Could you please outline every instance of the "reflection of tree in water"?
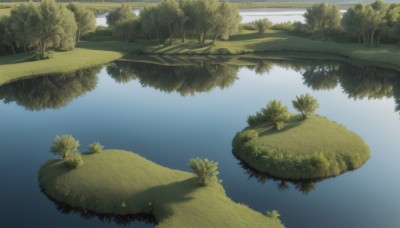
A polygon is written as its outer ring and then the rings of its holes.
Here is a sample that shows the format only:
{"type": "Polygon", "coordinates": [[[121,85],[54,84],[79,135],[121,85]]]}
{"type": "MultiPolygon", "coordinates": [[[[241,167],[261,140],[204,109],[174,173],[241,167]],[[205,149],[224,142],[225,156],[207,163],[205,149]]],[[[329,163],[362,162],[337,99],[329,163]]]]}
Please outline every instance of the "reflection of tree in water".
{"type": "Polygon", "coordinates": [[[343,64],[340,68],[340,73],[338,74],[339,80],[345,93],[347,93],[350,98],[358,99],[369,98],[369,99],[374,98],[380,99],[386,97],[392,97],[393,93],[393,84],[395,78],[400,77],[400,73],[396,71],[392,70],[368,66],[356,67],[347,64],[343,64]]]}
{"type": "Polygon", "coordinates": [[[314,90],[327,90],[334,89],[337,85],[337,74],[340,64],[327,61],[318,61],[320,62],[313,63],[306,66],[299,71],[303,74],[304,84],[306,85],[314,90]]]}
{"type": "Polygon", "coordinates": [[[239,67],[235,66],[209,63],[204,62],[196,65],[174,66],[170,66],[133,62],[122,62],[118,61],[107,67],[107,72],[111,72],[111,76],[118,82],[126,82],[132,79],[138,79],[141,84],[146,87],[152,87],[168,93],[173,92],[177,92],[184,96],[191,94],[192,95],[198,92],[207,92],[216,87],[223,89],[232,85],[237,78],[237,72],[239,67]]]}
{"type": "Polygon", "coordinates": [[[98,79],[97,75],[102,67],[96,67],[77,71],[72,73],[57,75],[50,75],[20,80],[6,84],[0,87],[0,99],[7,103],[16,102],[18,105],[23,106],[28,110],[37,111],[49,108],[54,109],[58,109],[64,107],[75,98],[84,94],[89,91],[93,90],[96,86],[98,79]]]}
{"type": "Polygon", "coordinates": [[[255,65],[251,65],[247,66],[248,69],[253,70],[254,70],[254,72],[260,75],[265,74],[270,72],[274,65],[274,64],[271,60],[257,59],[253,59],[255,60],[251,60],[254,64],[255,65]]]}
{"type": "Polygon", "coordinates": [[[42,189],[42,193],[46,195],[46,197],[56,205],[57,209],[63,214],[79,214],[82,219],[87,220],[97,218],[104,223],[109,223],[113,222],[119,225],[129,225],[134,222],[143,222],[147,224],[157,224],[157,220],[153,215],[149,214],[141,213],[143,214],[126,215],[104,214],[100,214],[81,208],[76,207],[72,207],[64,203],[58,202],[44,193],[42,189]]]}
{"type": "Polygon", "coordinates": [[[306,195],[311,192],[315,190],[316,190],[316,183],[321,181],[324,179],[313,180],[299,181],[295,181],[277,178],[274,177],[264,173],[261,173],[251,167],[242,161],[239,160],[239,165],[244,169],[246,174],[247,174],[249,179],[254,178],[260,183],[262,184],[266,184],[267,182],[272,181],[277,183],[277,187],[279,191],[285,191],[289,189],[291,183],[295,188],[295,189],[301,192],[306,195]]]}

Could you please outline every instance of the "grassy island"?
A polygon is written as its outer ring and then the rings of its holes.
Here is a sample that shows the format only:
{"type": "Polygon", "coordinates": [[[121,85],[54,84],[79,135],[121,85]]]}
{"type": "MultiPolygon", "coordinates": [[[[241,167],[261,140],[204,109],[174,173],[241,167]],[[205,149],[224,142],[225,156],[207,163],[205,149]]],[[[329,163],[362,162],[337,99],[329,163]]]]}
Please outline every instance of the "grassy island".
{"type": "Polygon", "coordinates": [[[53,199],[67,204],[73,207],[79,207],[97,213],[123,215],[147,213],[154,215],[158,223],[156,227],[284,227],[281,223],[274,219],[253,210],[242,204],[234,202],[226,196],[223,187],[217,182],[211,182],[206,186],[202,186],[197,177],[192,173],[170,169],[154,163],[132,152],[117,150],[103,150],[92,154],[82,154],[84,164],[78,168],[72,169],[66,168],[63,159],[51,160],[42,166],[39,173],[39,180],[44,192],[53,199]]]}
{"type": "Polygon", "coordinates": [[[338,175],[346,171],[355,169],[359,167],[368,160],[370,153],[369,148],[359,136],[339,124],[324,117],[313,115],[304,120],[298,115],[292,115],[286,123],[285,127],[279,131],[273,127],[273,123],[260,123],[249,127],[238,133],[233,140],[233,152],[238,158],[246,163],[251,167],[259,171],[276,177],[293,180],[310,179],[318,179],[338,175]]]}

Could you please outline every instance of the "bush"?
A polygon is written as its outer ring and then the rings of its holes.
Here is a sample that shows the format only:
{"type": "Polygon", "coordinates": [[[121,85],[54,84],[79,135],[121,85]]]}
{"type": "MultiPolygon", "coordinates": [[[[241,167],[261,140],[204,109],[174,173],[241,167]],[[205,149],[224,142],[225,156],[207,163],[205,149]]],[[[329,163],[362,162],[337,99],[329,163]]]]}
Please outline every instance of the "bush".
{"type": "Polygon", "coordinates": [[[280,221],[279,216],[280,218],[280,215],[278,211],[276,210],[271,210],[273,211],[268,211],[266,212],[266,216],[276,221],[280,221]]]}
{"type": "Polygon", "coordinates": [[[218,179],[217,175],[219,174],[218,167],[218,162],[211,161],[207,159],[206,159],[195,158],[190,160],[188,165],[197,175],[200,179],[202,184],[205,185],[210,181],[218,181],[218,179]]]}
{"type": "Polygon", "coordinates": [[[312,114],[319,108],[319,104],[317,100],[309,94],[307,93],[308,94],[303,94],[299,96],[296,96],[296,100],[293,100],[292,103],[295,109],[301,113],[303,117],[303,119],[305,119],[312,114]]]}
{"type": "Polygon", "coordinates": [[[64,135],[60,136],[56,136],[54,140],[50,149],[50,151],[54,154],[59,155],[64,159],[70,157],[73,153],[78,151],[78,148],[80,145],[79,141],[75,139],[70,135],[64,135]]]}
{"type": "Polygon", "coordinates": [[[252,130],[244,130],[246,131],[239,132],[236,134],[232,142],[232,147],[235,152],[240,153],[249,154],[253,153],[256,149],[257,144],[258,134],[256,131],[252,130]]]}
{"type": "Polygon", "coordinates": [[[89,149],[89,153],[97,153],[101,152],[104,148],[99,142],[93,142],[95,143],[91,143],[88,147],[89,149]]]}
{"type": "Polygon", "coordinates": [[[74,152],[64,159],[65,164],[67,168],[77,168],[83,165],[84,163],[84,162],[79,152],[74,152]]]}
{"type": "Polygon", "coordinates": [[[273,101],[269,102],[266,108],[262,109],[262,113],[268,121],[270,121],[274,126],[277,130],[281,130],[284,127],[285,123],[289,117],[289,113],[287,107],[283,105],[281,101],[275,100],[271,100],[273,101]]]}
{"type": "Polygon", "coordinates": [[[31,59],[32,61],[36,61],[49,59],[53,58],[53,53],[52,51],[44,52],[45,53],[38,51],[37,51],[31,59]]]}
{"type": "Polygon", "coordinates": [[[289,31],[293,31],[295,27],[294,28],[294,23],[289,21],[290,22],[285,22],[274,24],[271,28],[271,29],[276,30],[289,31]]]}
{"type": "Polygon", "coordinates": [[[266,18],[262,18],[264,19],[260,19],[253,22],[253,24],[256,29],[259,33],[263,33],[268,29],[271,27],[272,27],[272,22],[266,18]]]}
{"type": "Polygon", "coordinates": [[[249,23],[241,24],[241,28],[247,30],[257,30],[257,29],[252,21],[251,23],[249,23]]]}

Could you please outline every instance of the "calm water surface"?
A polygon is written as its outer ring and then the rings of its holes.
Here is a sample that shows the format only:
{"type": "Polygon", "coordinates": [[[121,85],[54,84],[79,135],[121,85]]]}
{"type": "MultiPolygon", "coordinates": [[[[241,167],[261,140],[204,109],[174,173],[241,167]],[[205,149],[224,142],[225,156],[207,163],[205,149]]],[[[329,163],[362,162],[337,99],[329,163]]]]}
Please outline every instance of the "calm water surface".
{"type": "MultiPolygon", "coordinates": [[[[105,147],[132,150],[157,163],[171,168],[189,171],[187,163],[190,158],[203,157],[220,162],[220,175],[227,193],[234,201],[244,203],[261,212],[276,209],[280,212],[282,221],[289,227],[376,227],[395,228],[400,227],[400,183],[399,179],[400,167],[400,115],[395,110],[400,104],[400,72],[368,67],[358,67],[336,62],[317,60],[288,60],[275,62],[256,60],[251,67],[242,67],[198,62],[192,66],[176,67],[139,63],[119,62],[62,76],[52,75],[17,81],[0,87],[1,138],[0,149],[0,227],[119,227],[116,222],[101,222],[98,218],[86,219],[77,214],[64,214],[40,191],[37,178],[39,166],[54,156],[47,151],[55,135],[71,134],[80,140],[82,151],[92,141],[100,141],[105,147]],[[360,135],[371,148],[371,159],[358,170],[315,183],[289,183],[254,174],[241,166],[231,151],[231,141],[235,133],[246,127],[246,117],[264,107],[270,99],[279,99],[289,106],[294,96],[308,92],[319,99],[320,107],[317,113],[340,123],[360,135]]],[[[133,227],[144,227],[144,223],[136,222],[133,227]]]]}

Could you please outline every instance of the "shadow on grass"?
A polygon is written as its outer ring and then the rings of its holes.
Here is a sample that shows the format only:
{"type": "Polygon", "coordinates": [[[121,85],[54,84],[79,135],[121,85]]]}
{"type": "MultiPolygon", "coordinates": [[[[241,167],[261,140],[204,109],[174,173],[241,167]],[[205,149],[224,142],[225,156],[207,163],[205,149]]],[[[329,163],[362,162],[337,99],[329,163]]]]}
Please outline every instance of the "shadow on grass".
{"type": "Polygon", "coordinates": [[[273,123],[264,123],[259,125],[255,127],[250,127],[254,130],[265,129],[260,131],[259,132],[259,137],[276,134],[279,134],[297,127],[304,123],[304,121],[300,115],[296,115],[292,117],[287,121],[286,120],[285,125],[283,129],[279,130],[275,129],[272,124],[273,123]]]}

